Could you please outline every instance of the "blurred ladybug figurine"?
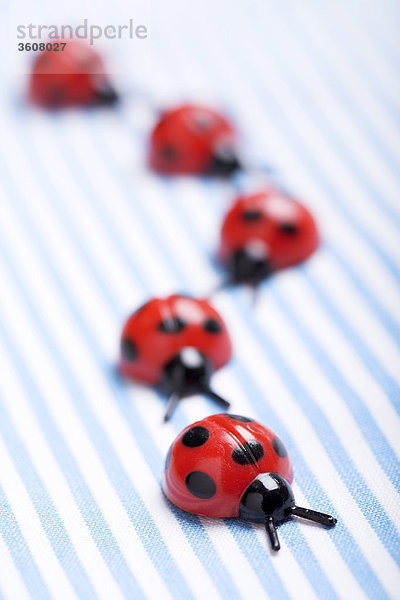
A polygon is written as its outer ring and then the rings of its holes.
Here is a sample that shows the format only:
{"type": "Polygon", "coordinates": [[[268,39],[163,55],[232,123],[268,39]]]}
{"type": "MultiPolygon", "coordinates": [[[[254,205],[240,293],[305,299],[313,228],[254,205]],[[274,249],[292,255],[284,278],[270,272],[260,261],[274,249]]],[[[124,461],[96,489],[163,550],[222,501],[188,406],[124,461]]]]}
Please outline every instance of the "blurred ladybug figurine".
{"type": "Polygon", "coordinates": [[[292,516],[298,516],[332,528],[337,522],[335,518],[326,514],[296,506],[291,485],[293,478],[291,463],[285,447],[281,441],[272,431],[252,419],[233,414],[218,414],[206,418],[185,428],[174,441],[167,456],[163,481],[163,491],[171,502],[185,511],[209,517],[229,518],[236,517],[255,522],[264,522],[273,550],[281,549],[276,529],[277,524],[292,516]]]}
{"type": "Polygon", "coordinates": [[[92,47],[85,43],[74,39],[52,42],[53,48],[57,42],[59,50],[45,50],[39,53],[35,58],[30,79],[28,96],[31,102],[46,108],[55,109],[77,106],[106,105],[112,105],[118,100],[118,96],[108,80],[103,62],[99,55],[92,47]]]}
{"type": "Polygon", "coordinates": [[[181,398],[198,393],[202,393],[213,399],[222,407],[229,408],[229,403],[211,390],[209,384],[212,373],[226,364],[230,359],[232,352],[231,342],[226,326],[217,311],[205,300],[195,299],[180,295],[173,295],[166,298],[154,298],[138,309],[127,321],[123,328],[121,339],[121,354],[119,370],[123,376],[158,386],[169,398],[164,421],[169,420],[176,405],[181,398]]]}
{"type": "Polygon", "coordinates": [[[228,176],[240,167],[236,154],[236,135],[232,125],[224,116],[214,110],[200,105],[187,104],[163,112],[151,135],[149,153],[149,163],[152,169],[164,175],[211,175],[228,176]]]}
{"type": "Polygon", "coordinates": [[[272,188],[261,192],[238,197],[225,217],[221,232],[218,259],[227,271],[227,284],[247,284],[254,287],[274,272],[298,264],[310,257],[319,245],[319,236],[316,224],[311,214],[303,204],[272,188]]]}

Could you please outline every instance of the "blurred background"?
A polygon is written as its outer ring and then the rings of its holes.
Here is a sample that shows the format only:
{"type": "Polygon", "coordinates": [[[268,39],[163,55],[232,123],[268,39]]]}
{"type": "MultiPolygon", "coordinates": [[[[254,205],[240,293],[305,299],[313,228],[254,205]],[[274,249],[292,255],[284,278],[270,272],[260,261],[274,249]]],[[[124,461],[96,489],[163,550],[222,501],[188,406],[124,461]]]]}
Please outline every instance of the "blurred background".
{"type": "Polygon", "coordinates": [[[400,598],[399,412],[400,250],[399,162],[399,9],[396,1],[257,0],[96,2],[71,0],[67,3],[19,0],[2,4],[0,170],[0,598],[7,600],[43,599],[238,598],[400,598]],[[215,404],[199,396],[181,403],[169,425],[161,424],[166,401],[150,388],[121,382],[115,373],[120,331],[126,316],[150,297],[179,292],[201,297],[217,287],[223,277],[214,260],[221,222],[237,191],[256,189],[263,182],[246,175],[234,182],[187,177],[164,179],[146,167],[147,139],[161,109],[185,101],[205,102],[222,110],[236,124],[242,156],[304,202],[319,223],[323,242],[318,252],[304,265],[279,273],[261,286],[256,307],[246,287],[219,291],[212,299],[228,324],[234,343],[234,360],[213,378],[216,390],[232,401],[232,412],[255,417],[276,431],[290,451],[295,473],[294,489],[298,503],[336,515],[339,524],[330,531],[290,520],[279,528],[282,550],[272,557],[263,526],[191,516],[169,505],[160,490],[165,453],[174,438],[184,426],[215,411],[215,404]],[[18,50],[17,25],[33,23],[78,25],[85,19],[100,26],[133,23],[147,27],[147,39],[97,40],[93,47],[104,55],[109,76],[122,97],[117,107],[47,112],[29,105],[25,94],[34,53],[18,50]]]}

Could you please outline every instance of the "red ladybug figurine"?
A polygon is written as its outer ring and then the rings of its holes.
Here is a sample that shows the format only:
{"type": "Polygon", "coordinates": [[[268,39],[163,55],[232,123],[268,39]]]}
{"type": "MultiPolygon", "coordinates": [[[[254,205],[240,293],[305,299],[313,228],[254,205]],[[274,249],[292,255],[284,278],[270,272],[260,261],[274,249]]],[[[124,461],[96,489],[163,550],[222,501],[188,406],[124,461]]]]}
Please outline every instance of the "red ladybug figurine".
{"type": "Polygon", "coordinates": [[[151,134],[149,154],[149,164],[156,171],[165,175],[229,175],[240,167],[235,151],[236,135],[233,127],[226,118],[216,111],[201,105],[186,104],[164,112],[151,134]]]}
{"type": "Polygon", "coordinates": [[[272,188],[261,192],[238,197],[224,219],[222,228],[218,253],[219,260],[228,271],[228,284],[243,283],[254,286],[275,271],[298,264],[306,259],[315,251],[319,244],[319,236],[316,224],[311,214],[304,205],[272,188]]]}
{"type": "Polygon", "coordinates": [[[36,56],[31,74],[28,94],[31,101],[36,104],[48,108],[62,108],[74,106],[86,106],[99,104],[108,105],[114,104],[118,100],[118,96],[110,84],[107,77],[102,59],[96,51],[86,43],[76,40],[69,40],[63,41],[57,40],[60,51],[44,50],[36,56]],[[63,52],[60,48],[65,44],[63,52]]]}
{"type": "Polygon", "coordinates": [[[275,525],[293,515],[298,516],[331,527],[337,523],[333,516],[296,506],[291,485],[293,478],[291,463],[285,447],[279,438],[270,430],[254,420],[237,415],[219,414],[213,415],[186,427],[173,442],[167,456],[163,481],[163,490],[169,500],[183,510],[208,517],[230,518],[237,517],[256,522],[264,522],[273,550],[281,549],[275,525]]]}
{"type": "Polygon", "coordinates": [[[203,393],[212,398],[226,409],[230,404],[210,389],[209,383],[212,373],[226,364],[230,359],[232,352],[231,342],[226,326],[217,311],[205,300],[195,299],[180,295],[173,295],[166,298],[153,298],[129,317],[123,328],[121,339],[121,356],[119,366],[120,373],[127,377],[158,386],[169,396],[169,400],[165,420],[169,419],[177,403],[181,398],[197,393],[203,393]]]}

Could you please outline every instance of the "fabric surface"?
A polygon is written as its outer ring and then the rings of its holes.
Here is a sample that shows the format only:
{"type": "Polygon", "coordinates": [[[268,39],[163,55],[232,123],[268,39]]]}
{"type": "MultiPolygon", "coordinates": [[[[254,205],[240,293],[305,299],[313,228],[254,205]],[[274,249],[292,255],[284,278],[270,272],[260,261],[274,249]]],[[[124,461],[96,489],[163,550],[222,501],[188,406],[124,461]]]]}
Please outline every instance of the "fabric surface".
{"type": "MultiPolygon", "coordinates": [[[[149,45],[139,61],[127,39],[114,77],[126,96],[118,110],[72,111],[52,116],[21,103],[23,78],[17,82],[3,69],[0,155],[0,598],[5,600],[180,599],[373,599],[400,598],[400,505],[399,501],[400,401],[399,390],[400,264],[398,16],[397,2],[290,0],[159,1],[152,4],[149,19],[149,45]],[[296,502],[337,516],[338,525],[330,531],[294,519],[278,527],[282,550],[272,556],[263,527],[234,520],[214,520],[186,514],[170,505],[159,491],[164,458],[170,443],[184,426],[216,411],[214,403],[198,396],[180,404],[170,424],[161,424],[166,401],[151,389],[121,382],[115,372],[120,330],[126,316],[150,297],[176,292],[204,296],[217,287],[223,276],[213,260],[222,218],[238,188],[255,184],[251,176],[238,178],[233,184],[190,178],[162,179],[149,172],[145,164],[146,139],[158,106],[189,100],[205,100],[224,109],[237,125],[247,164],[272,168],[271,178],[303,200],[316,216],[323,236],[322,248],[306,264],[273,277],[260,288],[256,307],[247,288],[217,291],[212,298],[231,330],[235,352],[232,362],[213,377],[214,388],[232,401],[232,412],[255,417],[273,429],[286,444],[294,465],[296,502]]],[[[62,13],[82,17],[91,3],[70,0],[62,13]]],[[[128,8],[122,0],[111,3],[115,21],[128,8]]],[[[37,8],[56,11],[52,2],[41,0],[37,8]]],[[[99,16],[107,3],[95,2],[99,16]]]]}

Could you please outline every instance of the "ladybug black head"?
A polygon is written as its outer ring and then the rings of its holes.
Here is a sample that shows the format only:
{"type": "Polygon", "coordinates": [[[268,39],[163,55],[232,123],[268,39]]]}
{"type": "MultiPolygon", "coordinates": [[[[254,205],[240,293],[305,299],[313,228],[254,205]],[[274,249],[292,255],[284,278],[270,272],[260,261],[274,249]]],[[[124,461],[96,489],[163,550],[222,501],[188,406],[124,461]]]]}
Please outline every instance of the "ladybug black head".
{"type": "Polygon", "coordinates": [[[119,96],[113,86],[108,83],[105,83],[96,89],[96,101],[99,106],[111,106],[117,104],[119,100],[119,96]]]}
{"type": "Polygon", "coordinates": [[[208,386],[212,372],[212,366],[208,359],[194,347],[185,347],[164,366],[163,375],[161,386],[166,394],[169,395],[173,392],[179,391],[181,396],[195,393],[203,386],[208,386]]]}
{"type": "Polygon", "coordinates": [[[276,529],[276,524],[284,520],[291,515],[295,515],[324,525],[330,527],[334,526],[337,522],[335,518],[329,515],[304,508],[296,506],[293,492],[291,487],[284,477],[277,473],[264,473],[257,476],[244,492],[240,503],[239,516],[244,519],[256,522],[264,522],[272,545],[272,549],[276,551],[280,549],[280,545],[276,529]]]}
{"type": "Polygon", "coordinates": [[[244,248],[237,251],[233,254],[228,264],[229,282],[237,284],[247,284],[255,286],[271,274],[272,268],[268,258],[268,249],[261,243],[249,244],[244,248]]]}
{"type": "Polygon", "coordinates": [[[210,389],[210,380],[213,370],[211,363],[206,356],[193,347],[185,347],[167,363],[164,368],[160,386],[162,390],[170,398],[164,420],[168,421],[178,401],[183,397],[198,393],[202,393],[212,398],[220,405],[224,408],[228,408],[230,404],[210,389]]]}
{"type": "Polygon", "coordinates": [[[265,522],[266,519],[272,517],[275,523],[282,521],[289,515],[291,510],[295,505],[294,495],[291,487],[287,481],[280,475],[276,473],[263,473],[258,476],[250,485],[246,490],[241,500],[240,507],[240,516],[245,519],[257,522],[265,522]]]}
{"type": "Polygon", "coordinates": [[[230,145],[221,145],[214,149],[211,162],[209,167],[208,174],[214,176],[228,177],[236,171],[241,169],[241,165],[236,155],[234,148],[230,145]]]}

